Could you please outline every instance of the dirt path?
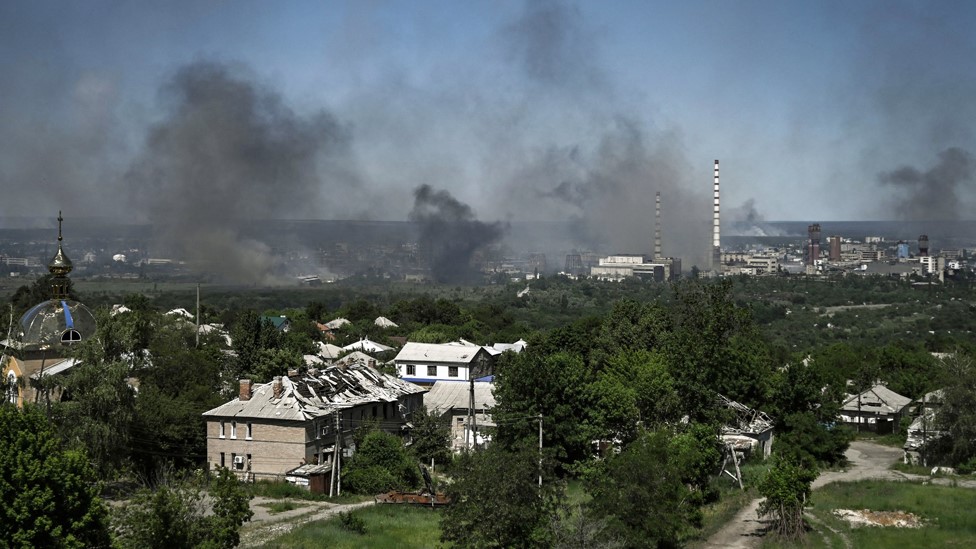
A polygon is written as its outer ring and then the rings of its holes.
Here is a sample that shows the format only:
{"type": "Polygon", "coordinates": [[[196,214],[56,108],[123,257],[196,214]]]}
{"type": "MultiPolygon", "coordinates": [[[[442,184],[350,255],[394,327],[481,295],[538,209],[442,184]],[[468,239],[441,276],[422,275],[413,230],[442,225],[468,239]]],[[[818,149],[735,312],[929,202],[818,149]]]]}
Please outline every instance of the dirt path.
{"type": "Polygon", "coordinates": [[[324,502],[297,500],[291,500],[302,507],[287,511],[271,514],[266,505],[277,500],[266,498],[254,498],[250,505],[254,515],[249,523],[242,528],[240,548],[259,547],[290,531],[296,527],[309,522],[327,519],[341,512],[345,512],[375,504],[374,500],[351,504],[335,504],[324,502]]]}
{"type": "MultiPolygon", "coordinates": [[[[902,458],[903,454],[901,449],[860,441],[853,441],[845,454],[851,465],[845,470],[824,472],[811,485],[816,489],[833,482],[872,479],[905,480],[912,477],[888,469],[892,464],[902,458]]],[[[718,532],[708,539],[704,547],[717,548],[743,549],[757,547],[760,542],[765,525],[758,517],[760,498],[752,501],[718,532]]],[[[917,477],[923,479],[928,477],[917,477]]]]}

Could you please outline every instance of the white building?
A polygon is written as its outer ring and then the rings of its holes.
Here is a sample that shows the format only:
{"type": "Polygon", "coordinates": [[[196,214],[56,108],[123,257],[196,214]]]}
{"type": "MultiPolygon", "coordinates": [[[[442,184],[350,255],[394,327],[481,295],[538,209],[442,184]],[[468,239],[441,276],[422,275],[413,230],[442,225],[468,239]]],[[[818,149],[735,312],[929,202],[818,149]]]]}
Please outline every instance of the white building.
{"type": "Polygon", "coordinates": [[[431,385],[438,381],[468,381],[472,369],[476,378],[487,375],[491,357],[490,353],[483,347],[475,345],[445,344],[432,344],[407,342],[394,359],[398,377],[409,382],[425,385],[431,385]]]}

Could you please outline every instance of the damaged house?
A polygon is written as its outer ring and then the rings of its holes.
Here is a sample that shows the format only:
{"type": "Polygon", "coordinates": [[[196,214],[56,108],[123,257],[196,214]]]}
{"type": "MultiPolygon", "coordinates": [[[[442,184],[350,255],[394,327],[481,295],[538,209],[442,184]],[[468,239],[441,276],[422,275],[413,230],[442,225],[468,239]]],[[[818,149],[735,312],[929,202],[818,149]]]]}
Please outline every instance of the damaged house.
{"type": "Polygon", "coordinates": [[[722,444],[744,454],[754,454],[766,459],[771,453],[774,436],[774,421],[762,411],[756,410],[718,394],[719,405],[731,411],[733,419],[722,427],[720,437],[722,444]]]}
{"type": "Polygon", "coordinates": [[[206,420],[208,462],[211,468],[229,467],[245,480],[283,478],[285,473],[303,464],[330,465],[340,452],[344,458],[354,453],[353,433],[364,423],[373,422],[383,431],[401,435],[408,431],[410,414],[423,406],[423,388],[379,371],[365,363],[358,363],[276,377],[271,383],[253,385],[249,380],[241,380],[239,397],[203,414],[206,420]]]}
{"type": "Polygon", "coordinates": [[[877,384],[860,393],[849,395],[841,405],[840,416],[841,421],[853,427],[859,432],[863,430],[884,434],[889,434],[897,431],[902,417],[912,399],[901,395],[892,391],[882,384],[877,384]]]}

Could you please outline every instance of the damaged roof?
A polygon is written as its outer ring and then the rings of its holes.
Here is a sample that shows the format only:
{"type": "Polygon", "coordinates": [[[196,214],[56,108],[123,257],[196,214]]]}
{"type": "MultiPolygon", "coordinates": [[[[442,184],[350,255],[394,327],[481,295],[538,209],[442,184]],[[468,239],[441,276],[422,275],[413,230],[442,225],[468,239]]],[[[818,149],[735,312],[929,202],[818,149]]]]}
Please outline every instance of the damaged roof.
{"type": "Polygon", "coordinates": [[[281,389],[279,398],[275,398],[274,385],[278,380],[252,387],[250,399],[242,401],[238,398],[205,412],[204,416],[236,418],[271,419],[290,421],[304,421],[340,410],[374,402],[395,402],[403,396],[425,392],[423,388],[379,371],[364,364],[358,364],[345,367],[332,367],[291,377],[280,377],[281,389]]]}
{"type": "Polygon", "coordinates": [[[856,412],[876,412],[884,415],[898,413],[906,406],[911,403],[912,399],[901,395],[889,389],[884,384],[879,384],[856,395],[849,395],[841,407],[841,411],[856,412]]]}

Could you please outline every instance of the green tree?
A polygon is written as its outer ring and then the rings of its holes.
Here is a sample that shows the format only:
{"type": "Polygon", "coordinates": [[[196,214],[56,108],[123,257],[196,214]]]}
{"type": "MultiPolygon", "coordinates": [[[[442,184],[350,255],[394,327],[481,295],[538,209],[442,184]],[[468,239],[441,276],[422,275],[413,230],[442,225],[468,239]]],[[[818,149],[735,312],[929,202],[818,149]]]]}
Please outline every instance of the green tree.
{"type": "Polygon", "coordinates": [[[411,418],[412,427],[411,434],[412,442],[410,446],[410,450],[418,461],[425,464],[432,462],[443,464],[449,463],[452,455],[450,446],[451,442],[451,434],[449,420],[426,408],[416,411],[411,418]]]}
{"type": "Polygon", "coordinates": [[[143,488],[129,502],[114,512],[113,521],[118,545],[123,548],[180,549],[186,548],[229,549],[240,544],[239,528],[254,515],[247,504],[251,497],[229,469],[221,468],[207,486],[202,477],[188,477],[180,479],[164,479],[153,489],[143,488]]]}
{"type": "Polygon", "coordinates": [[[588,388],[595,378],[593,369],[586,367],[580,357],[564,352],[541,356],[531,348],[509,359],[498,371],[494,393],[497,402],[492,414],[499,424],[497,442],[511,449],[516,448],[521,441],[538,439],[537,418],[540,414],[544,417],[546,446],[554,450],[556,458],[563,464],[571,464],[589,457],[592,453],[591,442],[604,434],[603,429],[594,423],[592,416],[595,393],[588,388]]]}
{"type": "Polygon", "coordinates": [[[777,447],[782,451],[805,463],[813,465],[817,463],[838,463],[844,459],[844,453],[853,437],[852,432],[846,427],[836,424],[844,391],[831,383],[830,374],[819,367],[816,361],[802,360],[790,364],[776,373],[772,382],[772,392],[770,415],[775,418],[777,435],[777,447]]]}
{"type": "Polygon", "coordinates": [[[803,517],[803,509],[811,493],[811,485],[817,476],[817,471],[805,465],[801,465],[787,458],[776,456],[773,464],[759,486],[759,492],[765,499],[759,504],[759,517],[770,516],[772,519],[772,529],[778,535],[792,542],[802,538],[805,532],[803,517]]]}
{"type": "Polygon", "coordinates": [[[189,333],[171,332],[155,339],[150,350],[151,363],[138,370],[139,393],[135,403],[135,416],[130,430],[133,443],[131,447],[133,461],[140,473],[150,475],[157,470],[173,467],[180,469],[201,465],[206,459],[206,426],[202,413],[221,404],[224,400],[221,396],[221,351],[211,346],[196,349],[193,345],[192,329],[189,333]]]}
{"type": "Polygon", "coordinates": [[[395,489],[406,489],[416,487],[420,481],[419,469],[416,461],[412,458],[399,437],[379,430],[371,430],[356,445],[356,452],[351,459],[346,462],[343,473],[343,481],[350,491],[363,494],[375,494],[395,489]]]}
{"type": "Polygon", "coordinates": [[[939,428],[948,433],[948,441],[943,443],[947,450],[948,462],[956,465],[965,463],[976,458],[976,365],[971,357],[955,354],[948,358],[944,359],[946,384],[943,389],[943,403],[936,419],[939,428]]]}
{"type": "Polygon", "coordinates": [[[62,401],[51,404],[51,413],[69,447],[83,449],[89,457],[100,479],[111,479],[121,472],[129,465],[130,429],[134,419],[135,401],[135,391],[129,384],[131,366],[129,362],[119,359],[109,361],[101,360],[94,354],[83,353],[80,364],[71,369],[64,383],[62,401]]]}
{"type": "Polygon", "coordinates": [[[83,452],[64,449],[53,427],[42,411],[29,403],[23,410],[7,405],[0,405],[0,502],[0,538],[5,546],[29,548],[36,547],[66,547],[70,548],[107,547],[110,542],[107,510],[97,495],[99,490],[97,483],[92,482],[94,474],[83,452]]]}
{"type": "Polygon", "coordinates": [[[604,472],[590,474],[588,483],[592,498],[588,510],[597,519],[606,521],[607,536],[621,538],[627,547],[650,548],[675,546],[689,530],[701,525],[700,497],[695,497],[683,480],[683,466],[698,461],[691,456],[690,449],[682,444],[675,445],[670,434],[664,430],[644,433],[621,452],[609,459],[604,472]]]}
{"type": "MultiPolygon", "coordinates": [[[[484,451],[466,454],[461,457],[454,480],[446,490],[453,504],[445,509],[441,521],[441,539],[459,548],[511,548],[552,547],[551,519],[556,515],[562,493],[561,485],[550,481],[545,482],[540,490],[538,483],[540,467],[538,450],[526,444],[511,452],[499,445],[493,445],[484,451]]],[[[545,461],[543,476],[548,479],[553,477],[545,461]]]]}

